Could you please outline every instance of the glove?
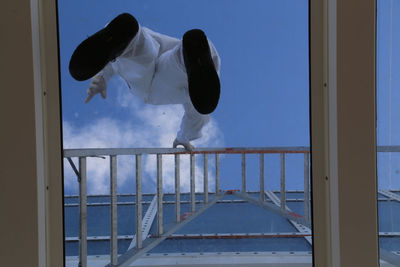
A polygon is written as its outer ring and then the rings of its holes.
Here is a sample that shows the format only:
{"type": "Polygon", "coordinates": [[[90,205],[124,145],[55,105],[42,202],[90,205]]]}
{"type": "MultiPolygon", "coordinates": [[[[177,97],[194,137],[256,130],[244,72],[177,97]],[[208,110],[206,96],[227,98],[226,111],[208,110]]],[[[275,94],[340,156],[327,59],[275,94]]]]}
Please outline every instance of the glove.
{"type": "Polygon", "coordinates": [[[89,88],[87,90],[88,97],[85,99],[85,103],[88,103],[96,94],[100,93],[101,96],[104,100],[106,97],[106,88],[107,86],[105,81],[103,77],[99,75],[92,78],[89,88]]]}
{"type": "Polygon", "coordinates": [[[196,148],[188,141],[185,142],[181,141],[177,140],[179,139],[175,139],[173,143],[173,148],[175,148],[179,145],[181,145],[188,151],[192,151],[196,148]]]}

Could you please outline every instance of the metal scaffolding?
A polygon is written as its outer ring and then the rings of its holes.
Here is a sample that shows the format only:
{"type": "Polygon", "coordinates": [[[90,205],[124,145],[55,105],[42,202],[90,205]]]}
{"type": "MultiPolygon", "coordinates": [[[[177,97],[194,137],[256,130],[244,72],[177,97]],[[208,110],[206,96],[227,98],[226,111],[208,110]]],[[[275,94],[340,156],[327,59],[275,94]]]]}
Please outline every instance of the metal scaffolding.
{"type": "MultiPolygon", "coordinates": [[[[79,266],[87,267],[87,190],[86,186],[87,174],[86,161],[88,157],[110,157],[110,202],[111,232],[110,261],[107,266],[127,266],[167,238],[182,238],[174,233],[218,202],[220,202],[225,194],[233,194],[246,202],[254,204],[278,214],[288,219],[297,226],[302,225],[306,230],[296,234],[275,234],[274,237],[303,237],[311,241],[309,210],[309,149],[305,147],[293,147],[289,148],[275,147],[273,148],[221,148],[213,149],[203,148],[188,152],[182,149],[159,148],[161,149],[144,148],[132,149],[128,148],[116,149],[70,149],[64,150],[64,157],[67,158],[78,178],[79,184],[79,207],[80,221],[79,248],[79,266]],[[136,159],[136,232],[126,253],[118,257],[117,212],[117,160],[120,155],[134,155],[136,159]],[[301,216],[290,211],[286,205],[285,168],[286,154],[304,154],[304,187],[307,191],[304,195],[306,216],[301,216]],[[164,194],[163,185],[163,155],[175,155],[175,224],[166,227],[163,222],[163,198],[164,194]],[[157,191],[146,214],[142,220],[142,155],[154,154],[157,158],[157,191]],[[242,158],[241,165],[241,190],[231,190],[221,191],[220,186],[220,154],[240,154],[242,158]],[[279,200],[272,198],[273,205],[265,200],[264,190],[265,186],[264,159],[264,154],[280,154],[281,183],[279,200]],[[180,158],[181,154],[188,154],[190,158],[190,213],[181,214],[180,183],[180,158]],[[249,197],[247,189],[246,158],[250,154],[259,154],[259,180],[260,196],[257,200],[249,197]],[[197,206],[195,176],[195,157],[199,154],[203,155],[203,198],[202,205],[197,206]],[[209,199],[208,181],[209,159],[210,154],[215,156],[215,198],[209,199]],[[148,239],[149,229],[157,215],[157,236],[148,239]],[[79,158],[79,163],[78,169],[71,158],[79,158]]],[[[249,237],[268,238],[269,234],[244,234],[225,236],[201,236],[201,238],[239,238],[249,237]]]]}

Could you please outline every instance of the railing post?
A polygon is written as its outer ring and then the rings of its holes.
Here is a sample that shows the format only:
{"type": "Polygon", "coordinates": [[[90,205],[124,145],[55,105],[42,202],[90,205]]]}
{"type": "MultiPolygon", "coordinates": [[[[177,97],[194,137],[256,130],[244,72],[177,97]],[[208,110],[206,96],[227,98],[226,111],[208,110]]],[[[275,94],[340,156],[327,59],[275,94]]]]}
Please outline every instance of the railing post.
{"type": "Polygon", "coordinates": [[[157,193],[158,209],[157,213],[158,217],[158,236],[161,236],[163,233],[163,194],[162,175],[162,156],[161,154],[157,154],[157,193]]]}
{"type": "Polygon", "coordinates": [[[111,215],[111,244],[110,248],[111,260],[111,266],[117,266],[118,262],[118,242],[117,219],[117,160],[115,155],[110,155],[110,187],[111,205],[110,209],[111,215]]]}
{"type": "Polygon", "coordinates": [[[263,202],[265,201],[265,187],[264,170],[264,154],[262,153],[259,155],[260,159],[260,201],[263,202]]]}
{"type": "Polygon", "coordinates": [[[286,196],[285,177],[285,153],[281,153],[280,156],[281,178],[280,176],[280,192],[281,208],[282,210],[286,210],[286,196]]]}
{"type": "Polygon", "coordinates": [[[304,194],[305,212],[304,217],[306,218],[307,222],[310,222],[310,198],[309,200],[310,195],[309,176],[309,153],[305,152],[307,153],[304,153],[304,194]]]}
{"type": "Polygon", "coordinates": [[[246,193],[246,154],[244,153],[242,153],[242,193],[246,193]]]}
{"type": "Polygon", "coordinates": [[[219,192],[220,188],[220,180],[219,163],[219,154],[215,154],[215,190],[216,196],[219,192]]]}
{"type": "Polygon", "coordinates": [[[138,154],[137,156],[136,154],[136,247],[139,249],[143,248],[142,247],[142,155],[138,154]]]}
{"type": "Polygon", "coordinates": [[[195,154],[190,154],[190,189],[191,207],[191,211],[192,213],[195,212],[195,174],[195,154]]]}
{"type": "Polygon", "coordinates": [[[180,222],[180,158],[179,154],[175,154],[175,196],[176,194],[175,203],[175,218],[176,222],[180,222]]]}
{"type": "Polygon", "coordinates": [[[87,182],[86,178],[87,172],[86,162],[86,157],[80,157],[79,160],[79,213],[80,221],[79,219],[80,224],[79,237],[79,267],[87,267],[87,182]]]}
{"type": "Polygon", "coordinates": [[[207,204],[208,202],[208,155],[206,154],[204,154],[204,181],[203,179],[204,187],[204,204],[207,204]]]}

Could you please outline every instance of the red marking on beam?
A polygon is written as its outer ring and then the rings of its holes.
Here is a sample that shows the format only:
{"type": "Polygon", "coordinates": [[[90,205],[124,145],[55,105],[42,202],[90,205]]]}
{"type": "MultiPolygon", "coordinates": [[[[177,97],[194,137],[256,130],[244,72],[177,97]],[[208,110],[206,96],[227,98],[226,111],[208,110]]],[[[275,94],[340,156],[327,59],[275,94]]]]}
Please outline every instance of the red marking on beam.
{"type": "Polygon", "coordinates": [[[184,213],[180,216],[180,220],[182,221],[185,220],[191,216],[193,214],[190,212],[186,212],[184,213]]]}
{"type": "Polygon", "coordinates": [[[232,195],[234,191],[235,192],[239,192],[241,190],[233,189],[231,190],[227,190],[226,193],[228,195],[232,195]]]}
{"type": "Polygon", "coordinates": [[[289,212],[289,215],[299,218],[303,218],[303,216],[299,214],[293,212],[289,212]]]}

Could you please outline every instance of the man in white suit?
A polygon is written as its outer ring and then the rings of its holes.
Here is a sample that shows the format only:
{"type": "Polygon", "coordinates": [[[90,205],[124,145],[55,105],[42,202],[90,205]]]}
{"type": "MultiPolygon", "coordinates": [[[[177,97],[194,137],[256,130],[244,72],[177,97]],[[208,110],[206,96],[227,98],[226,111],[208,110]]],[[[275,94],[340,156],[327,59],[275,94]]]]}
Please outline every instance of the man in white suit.
{"type": "Polygon", "coordinates": [[[80,81],[92,78],[85,103],[89,102],[92,97],[99,93],[105,99],[107,83],[112,76],[117,74],[125,80],[132,93],[138,97],[145,103],[157,105],[174,104],[182,104],[185,112],[181,122],[180,128],[172,147],[183,146],[188,150],[193,150],[194,148],[190,141],[201,137],[201,130],[210,120],[210,113],[214,111],[218,103],[220,94],[220,84],[219,79],[220,59],[214,46],[207,38],[203,31],[196,29],[186,32],[181,40],[157,33],[145,27],[140,26],[136,19],[130,14],[125,13],[118,16],[102,29],[81,43],[74,52],[71,58],[69,68],[72,77],[80,81]]]}

